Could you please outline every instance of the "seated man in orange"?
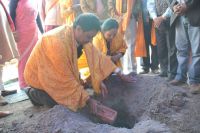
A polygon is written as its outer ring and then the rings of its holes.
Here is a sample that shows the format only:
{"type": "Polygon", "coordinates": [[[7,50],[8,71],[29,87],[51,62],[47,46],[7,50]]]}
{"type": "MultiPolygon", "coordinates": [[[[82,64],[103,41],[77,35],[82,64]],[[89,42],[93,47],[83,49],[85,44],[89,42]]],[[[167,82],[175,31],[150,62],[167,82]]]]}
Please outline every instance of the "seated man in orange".
{"type": "Polygon", "coordinates": [[[119,26],[118,22],[114,19],[108,18],[110,19],[105,20],[101,27],[101,32],[100,32],[93,38],[93,42],[94,46],[98,49],[103,53],[108,56],[110,56],[111,60],[118,66],[121,67],[121,65],[120,58],[123,57],[123,56],[126,51],[127,47],[122,34],[118,32],[118,28],[119,26]]]}
{"type": "Polygon", "coordinates": [[[82,14],[77,17],[74,22],[73,27],[62,26],[51,31],[44,35],[38,42],[32,52],[26,65],[24,76],[27,83],[32,88],[28,88],[27,93],[31,100],[33,104],[38,105],[46,105],[51,107],[57,104],[60,104],[65,106],[73,111],[76,111],[86,105],[86,102],[91,103],[91,99],[81,83],[78,68],[77,61],[82,53],[82,48],[85,52],[86,56],[91,75],[91,80],[94,91],[98,94],[102,94],[103,96],[108,92],[103,80],[109,76],[113,72],[120,76],[123,80],[131,82],[134,80],[133,78],[123,74],[120,69],[113,64],[109,57],[102,54],[90,43],[89,43],[96,34],[100,29],[100,21],[95,15],[89,14],[82,14]]]}
{"type": "MultiPolygon", "coordinates": [[[[122,34],[118,32],[119,23],[114,19],[110,18],[105,20],[101,27],[101,32],[98,33],[93,39],[93,45],[101,52],[105,55],[106,55],[111,58],[111,59],[118,67],[122,67],[121,63],[120,58],[123,57],[123,56],[126,51],[127,47],[122,34]]],[[[79,68],[83,68],[88,66],[85,54],[83,54],[80,58],[78,62],[79,68]]]]}

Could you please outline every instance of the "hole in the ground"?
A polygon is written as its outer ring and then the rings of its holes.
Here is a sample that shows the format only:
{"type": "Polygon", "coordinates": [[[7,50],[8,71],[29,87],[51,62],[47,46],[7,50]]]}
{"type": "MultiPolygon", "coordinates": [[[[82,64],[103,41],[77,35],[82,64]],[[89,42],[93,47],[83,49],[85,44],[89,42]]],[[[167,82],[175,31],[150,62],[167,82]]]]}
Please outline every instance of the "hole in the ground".
{"type": "Polygon", "coordinates": [[[126,111],[120,110],[122,111],[118,111],[118,115],[116,120],[113,125],[113,126],[117,127],[126,128],[130,129],[134,127],[134,126],[137,121],[135,117],[136,116],[131,115],[126,111]]]}
{"type": "MultiPolygon", "coordinates": [[[[137,118],[128,112],[128,109],[123,102],[120,102],[116,104],[112,104],[110,107],[113,109],[114,109],[118,112],[117,117],[115,121],[115,122],[111,125],[115,127],[126,128],[130,129],[134,127],[134,126],[137,122],[137,118]]],[[[105,124],[105,123],[95,116],[90,114],[87,114],[88,117],[92,122],[97,123],[105,124]]]]}
{"type": "Polygon", "coordinates": [[[130,114],[127,107],[124,103],[123,101],[119,101],[121,102],[112,106],[113,109],[117,110],[118,113],[117,118],[113,125],[113,126],[118,127],[126,128],[130,129],[134,127],[135,123],[137,123],[137,121],[136,117],[130,114]]]}
{"type": "MultiPolygon", "coordinates": [[[[124,111],[120,110],[122,111],[118,111],[118,113],[117,117],[115,121],[115,122],[111,125],[115,127],[126,128],[130,129],[134,127],[134,126],[137,122],[137,120],[135,116],[129,114],[128,112],[124,111]]],[[[108,123],[105,123],[95,116],[91,115],[93,116],[89,116],[89,118],[92,122],[97,123],[106,124],[108,123]]]]}

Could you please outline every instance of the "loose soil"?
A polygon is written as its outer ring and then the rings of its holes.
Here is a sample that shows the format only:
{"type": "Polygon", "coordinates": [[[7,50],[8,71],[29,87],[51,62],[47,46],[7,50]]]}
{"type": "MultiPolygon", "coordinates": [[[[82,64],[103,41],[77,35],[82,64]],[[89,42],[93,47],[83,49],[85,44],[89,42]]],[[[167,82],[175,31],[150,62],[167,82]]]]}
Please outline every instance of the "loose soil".
{"type": "Polygon", "coordinates": [[[41,107],[34,107],[29,100],[0,107],[1,110],[9,110],[15,112],[11,115],[0,119],[0,133],[48,133],[112,133],[200,133],[200,95],[193,95],[189,92],[189,88],[187,85],[179,87],[169,85],[164,78],[152,75],[143,75],[145,76],[138,75],[136,83],[126,83],[122,81],[116,76],[112,76],[106,80],[106,84],[109,89],[109,94],[104,100],[97,96],[96,98],[104,104],[118,111],[118,116],[116,122],[112,125],[106,124],[93,116],[88,116],[88,114],[83,111],[81,111],[74,113],[62,106],[58,105],[53,108],[41,107]]]}

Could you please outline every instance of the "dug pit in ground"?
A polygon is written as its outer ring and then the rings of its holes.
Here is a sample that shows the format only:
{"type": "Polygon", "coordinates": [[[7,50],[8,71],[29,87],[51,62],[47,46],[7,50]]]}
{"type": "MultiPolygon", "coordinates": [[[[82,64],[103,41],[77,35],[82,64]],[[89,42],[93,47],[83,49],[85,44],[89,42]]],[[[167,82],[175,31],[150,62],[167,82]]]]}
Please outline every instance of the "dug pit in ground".
{"type": "MultiPolygon", "coordinates": [[[[101,121],[99,121],[93,118],[87,117],[82,113],[80,112],[75,113],[68,110],[62,106],[56,106],[52,109],[48,109],[39,113],[33,112],[30,108],[37,109],[29,106],[24,112],[31,112],[28,116],[20,120],[20,114],[16,120],[10,121],[10,127],[4,127],[3,131],[10,132],[31,132],[35,133],[42,132],[51,132],[74,133],[72,132],[81,133],[147,133],[151,132],[180,133],[195,133],[200,132],[200,115],[200,108],[199,95],[194,95],[190,94],[187,86],[179,87],[175,87],[170,85],[162,78],[155,76],[145,76],[137,76],[137,82],[129,84],[125,83],[118,78],[114,76],[110,77],[106,82],[106,84],[109,89],[109,95],[105,99],[101,100],[102,103],[118,111],[118,117],[116,121],[113,125],[101,124],[97,123],[101,121]]],[[[8,118],[4,118],[4,120],[13,117],[9,116],[8,118]]],[[[4,123],[5,125],[8,123],[4,123]]]]}

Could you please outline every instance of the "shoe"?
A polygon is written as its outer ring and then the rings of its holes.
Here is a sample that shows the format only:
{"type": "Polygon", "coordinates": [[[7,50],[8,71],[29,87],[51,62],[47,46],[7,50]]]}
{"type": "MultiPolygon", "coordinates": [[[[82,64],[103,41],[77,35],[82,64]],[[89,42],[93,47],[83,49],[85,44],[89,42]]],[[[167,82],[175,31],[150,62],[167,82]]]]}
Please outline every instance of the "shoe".
{"type": "Polygon", "coordinates": [[[179,86],[185,84],[185,82],[184,81],[173,79],[175,80],[172,80],[168,83],[175,86],[179,86]]]}
{"type": "Polygon", "coordinates": [[[8,111],[0,111],[0,118],[8,116],[9,115],[13,113],[9,111],[8,111]]]}
{"type": "Polygon", "coordinates": [[[176,78],[173,76],[168,76],[167,80],[165,81],[170,82],[176,78]]]}
{"type": "Polygon", "coordinates": [[[1,95],[5,97],[5,96],[17,93],[17,90],[2,90],[1,93],[1,95]]]}
{"type": "Polygon", "coordinates": [[[160,73],[158,69],[155,69],[150,71],[154,74],[159,74],[160,73]]]}
{"type": "Polygon", "coordinates": [[[149,73],[149,70],[144,70],[144,69],[140,72],[138,73],[141,74],[145,74],[149,73]]]}
{"type": "Polygon", "coordinates": [[[4,98],[4,97],[0,95],[0,106],[3,106],[8,104],[8,103],[4,98]]]}
{"type": "Polygon", "coordinates": [[[157,76],[163,77],[167,77],[167,73],[166,72],[162,72],[157,76]]]}
{"type": "Polygon", "coordinates": [[[190,87],[190,92],[193,94],[199,94],[200,92],[200,84],[191,84],[190,87]]]}

